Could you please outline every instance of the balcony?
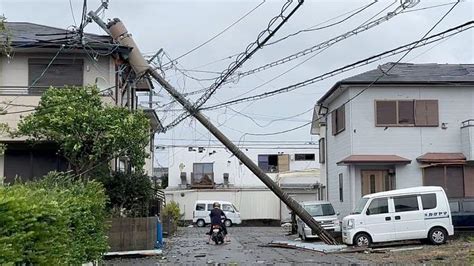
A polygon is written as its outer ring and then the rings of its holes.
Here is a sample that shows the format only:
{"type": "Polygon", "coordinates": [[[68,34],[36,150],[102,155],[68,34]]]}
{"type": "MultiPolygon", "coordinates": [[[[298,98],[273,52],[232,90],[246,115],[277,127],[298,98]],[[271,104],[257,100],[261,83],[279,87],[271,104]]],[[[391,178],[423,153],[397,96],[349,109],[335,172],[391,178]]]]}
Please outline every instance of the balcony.
{"type": "Polygon", "coordinates": [[[467,161],[474,161],[474,119],[470,119],[462,122],[461,131],[461,141],[462,151],[465,156],[467,161]]]}
{"type": "Polygon", "coordinates": [[[40,96],[50,87],[48,86],[37,86],[33,87],[25,86],[0,86],[0,95],[4,95],[6,96],[11,95],[15,95],[15,96],[19,95],[32,96],[40,96]]]}

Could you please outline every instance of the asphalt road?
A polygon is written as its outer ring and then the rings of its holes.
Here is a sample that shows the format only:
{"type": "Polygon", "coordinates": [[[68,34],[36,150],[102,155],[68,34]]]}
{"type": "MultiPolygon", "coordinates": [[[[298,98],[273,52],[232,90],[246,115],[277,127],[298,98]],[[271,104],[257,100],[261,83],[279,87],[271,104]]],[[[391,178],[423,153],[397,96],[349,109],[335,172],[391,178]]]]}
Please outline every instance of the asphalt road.
{"type": "Polygon", "coordinates": [[[105,265],[169,265],[184,264],[189,265],[222,264],[233,265],[266,264],[296,264],[319,265],[323,264],[332,265],[337,264],[342,265],[362,263],[350,255],[328,255],[315,251],[269,247],[262,246],[272,241],[281,240],[294,240],[298,237],[296,235],[286,236],[284,230],[279,227],[233,227],[228,229],[230,234],[231,242],[223,245],[206,244],[207,238],[205,233],[209,228],[179,228],[178,234],[167,241],[163,256],[142,258],[126,259],[117,259],[105,261],[105,265]]]}

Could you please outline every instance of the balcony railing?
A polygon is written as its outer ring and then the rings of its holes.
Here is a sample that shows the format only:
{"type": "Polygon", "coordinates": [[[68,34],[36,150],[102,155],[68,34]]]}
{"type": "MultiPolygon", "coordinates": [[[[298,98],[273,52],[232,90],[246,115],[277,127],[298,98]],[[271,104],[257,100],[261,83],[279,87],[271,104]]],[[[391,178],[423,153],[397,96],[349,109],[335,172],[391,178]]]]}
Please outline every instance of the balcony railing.
{"type": "Polygon", "coordinates": [[[43,94],[49,87],[47,86],[36,86],[32,87],[26,86],[0,86],[0,95],[18,95],[35,96],[39,96],[43,94]]]}
{"type": "MultiPolygon", "coordinates": [[[[15,95],[36,96],[40,96],[51,86],[0,86],[0,95],[15,95]]],[[[109,96],[113,95],[113,88],[111,88],[107,90],[101,90],[100,96],[109,96]]]]}
{"type": "Polygon", "coordinates": [[[463,120],[461,128],[472,126],[474,126],[474,119],[469,119],[464,121],[463,120]]]}

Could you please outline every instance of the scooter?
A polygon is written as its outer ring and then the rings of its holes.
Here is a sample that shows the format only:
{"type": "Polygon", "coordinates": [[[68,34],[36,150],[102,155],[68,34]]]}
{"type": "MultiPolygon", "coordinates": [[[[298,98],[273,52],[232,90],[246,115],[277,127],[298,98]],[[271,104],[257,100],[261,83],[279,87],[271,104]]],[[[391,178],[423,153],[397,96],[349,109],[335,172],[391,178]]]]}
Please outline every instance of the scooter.
{"type": "Polygon", "coordinates": [[[215,243],[216,245],[223,244],[224,242],[224,234],[221,226],[219,225],[213,225],[212,227],[212,231],[211,238],[215,243]]]}

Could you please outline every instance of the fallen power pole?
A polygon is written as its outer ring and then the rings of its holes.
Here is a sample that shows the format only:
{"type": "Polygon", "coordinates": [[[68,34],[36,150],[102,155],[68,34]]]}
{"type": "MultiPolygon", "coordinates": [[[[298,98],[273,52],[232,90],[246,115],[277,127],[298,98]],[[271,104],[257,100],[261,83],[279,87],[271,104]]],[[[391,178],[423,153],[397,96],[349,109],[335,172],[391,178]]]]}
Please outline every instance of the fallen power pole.
{"type": "MultiPolygon", "coordinates": [[[[273,192],[307,225],[326,243],[333,245],[338,244],[336,240],[327,232],[312,217],[302,206],[285,192],[261,169],[247,156],[229,139],[216,127],[187,99],[182,95],[155,70],[152,69],[142,55],[133,39],[126,29],[123,23],[118,19],[113,19],[104,30],[110,34],[119,44],[133,48],[129,56],[129,62],[137,75],[138,76],[149,74],[174,98],[193,116],[205,127],[248,168],[273,192]]],[[[89,13],[94,21],[101,20],[93,13],[89,13]]],[[[103,28],[103,23],[97,23],[103,28]]]]}

